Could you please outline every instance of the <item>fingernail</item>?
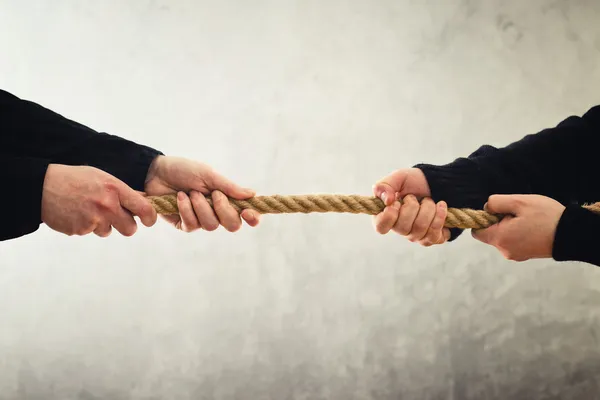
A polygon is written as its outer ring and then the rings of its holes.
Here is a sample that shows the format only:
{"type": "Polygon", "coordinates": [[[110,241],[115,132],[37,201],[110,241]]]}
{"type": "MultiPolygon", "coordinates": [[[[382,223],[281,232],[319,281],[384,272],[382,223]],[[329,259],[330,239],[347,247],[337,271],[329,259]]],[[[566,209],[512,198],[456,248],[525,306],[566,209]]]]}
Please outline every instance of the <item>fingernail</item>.
{"type": "Polygon", "coordinates": [[[400,206],[401,206],[399,202],[397,201],[393,203],[392,208],[396,210],[396,211],[400,210],[400,206]]]}
{"type": "Polygon", "coordinates": [[[183,201],[185,198],[185,194],[182,192],[178,192],[177,199],[183,201]]]}
{"type": "Polygon", "coordinates": [[[381,195],[381,198],[384,203],[386,203],[387,195],[384,191],[381,195]]]}
{"type": "Polygon", "coordinates": [[[444,210],[448,207],[447,206],[445,202],[440,202],[439,206],[440,208],[440,209],[444,210]]]}

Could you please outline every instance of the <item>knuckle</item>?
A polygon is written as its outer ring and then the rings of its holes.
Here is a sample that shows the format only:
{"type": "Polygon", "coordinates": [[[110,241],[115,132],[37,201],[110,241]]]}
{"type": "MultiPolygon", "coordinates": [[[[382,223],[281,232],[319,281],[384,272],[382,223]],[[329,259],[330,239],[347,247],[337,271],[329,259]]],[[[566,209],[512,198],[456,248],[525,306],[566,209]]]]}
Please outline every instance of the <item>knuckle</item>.
{"type": "Polygon", "coordinates": [[[116,192],[120,189],[119,188],[115,181],[111,180],[106,180],[103,185],[104,191],[106,193],[111,193],[116,192]]]}
{"type": "Polygon", "coordinates": [[[97,199],[96,204],[101,210],[112,210],[116,207],[116,202],[114,198],[115,197],[108,193],[101,196],[101,197],[97,199]]]}

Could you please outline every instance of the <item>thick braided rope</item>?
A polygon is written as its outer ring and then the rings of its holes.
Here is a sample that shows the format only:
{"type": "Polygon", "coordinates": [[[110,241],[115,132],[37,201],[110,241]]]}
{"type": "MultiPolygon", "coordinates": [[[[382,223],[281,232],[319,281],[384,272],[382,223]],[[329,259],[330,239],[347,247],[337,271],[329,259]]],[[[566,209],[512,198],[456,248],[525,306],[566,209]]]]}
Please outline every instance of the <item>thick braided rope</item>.
{"type": "MultiPolygon", "coordinates": [[[[352,195],[321,194],[317,195],[294,195],[284,196],[280,195],[266,196],[258,196],[245,200],[228,199],[235,210],[239,212],[245,209],[251,209],[263,214],[302,213],[327,213],[331,212],[375,215],[383,211],[385,207],[383,202],[375,197],[352,195]]],[[[444,227],[467,229],[479,229],[488,227],[500,221],[501,216],[491,214],[481,210],[449,208],[444,227]]],[[[150,200],[157,213],[165,215],[178,213],[176,194],[161,196],[149,196],[150,200]]],[[[212,207],[212,199],[207,196],[206,198],[212,207]]]]}

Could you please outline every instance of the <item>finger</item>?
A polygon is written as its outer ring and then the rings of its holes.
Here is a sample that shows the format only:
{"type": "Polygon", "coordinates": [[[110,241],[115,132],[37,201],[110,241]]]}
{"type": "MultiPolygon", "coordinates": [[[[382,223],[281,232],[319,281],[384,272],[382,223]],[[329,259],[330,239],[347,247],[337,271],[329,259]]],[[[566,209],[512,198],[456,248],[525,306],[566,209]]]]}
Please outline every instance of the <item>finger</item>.
{"type": "Polygon", "coordinates": [[[183,192],[179,192],[177,196],[177,202],[180,216],[181,220],[181,224],[180,229],[186,232],[192,232],[197,230],[201,227],[197,217],[195,213],[190,199],[188,195],[183,192]]]}
{"type": "Polygon", "coordinates": [[[123,183],[119,189],[119,198],[121,206],[133,214],[134,216],[138,216],[143,224],[148,227],[153,226],[157,220],[157,213],[148,199],[142,194],[132,189],[123,183]]]}
{"type": "Polygon", "coordinates": [[[521,211],[524,201],[523,196],[515,195],[493,195],[489,197],[488,201],[484,207],[485,211],[495,214],[503,214],[518,215],[519,211],[521,211]]]}
{"type": "Polygon", "coordinates": [[[376,182],[375,187],[377,187],[382,184],[391,187],[394,192],[401,192],[408,176],[408,169],[401,169],[395,171],[379,180],[376,182]]]}
{"type": "Polygon", "coordinates": [[[392,205],[385,208],[383,212],[380,213],[374,217],[374,226],[376,231],[380,234],[387,234],[394,226],[399,217],[399,213],[401,206],[399,202],[395,201],[392,205]]]}
{"type": "Polygon", "coordinates": [[[240,215],[245,222],[251,227],[255,227],[259,224],[260,220],[260,213],[254,210],[244,209],[240,215]]]}
{"type": "Polygon", "coordinates": [[[396,193],[402,191],[407,178],[408,174],[407,170],[398,170],[387,176],[377,181],[373,187],[374,196],[381,198],[384,202],[386,206],[390,206],[396,198],[396,193]]]}
{"type": "Polygon", "coordinates": [[[94,231],[95,234],[100,237],[105,238],[109,236],[112,232],[112,226],[109,224],[103,224],[102,226],[98,226],[94,231]]]}
{"type": "Polygon", "coordinates": [[[435,214],[433,219],[425,236],[421,241],[421,244],[427,246],[427,245],[440,244],[445,241],[444,232],[444,224],[446,219],[447,213],[447,206],[445,202],[441,201],[436,205],[435,210],[435,214]]]}
{"type": "Polygon", "coordinates": [[[219,191],[215,191],[212,193],[213,205],[214,209],[221,224],[224,228],[230,232],[235,232],[240,229],[242,224],[240,216],[236,210],[232,207],[227,198],[224,194],[219,191]]]}
{"type": "Polygon", "coordinates": [[[206,180],[208,185],[210,186],[210,189],[219,191],[230,197],[243,200],[251,197],[255,196],[255,192],[251,189],[241,187],[230,180],[219,174],[214,172],[211,172],[206,180]]]}
{"type": "Polygon", "coordinates": [[[418,214],[420,206],[415,196],[409,195],[403,199],[403,203],[401,207],[398,219],[392,230],[397,233],[403,236],[406,236],[410,234],[415,220],[418,214]]]}
{"type": "Polygon", "coordinates": [[[392,187],[388,184],[384,182],[385,183],[379,183],[373,186],[374,195],[382,200],[386,206],[391,206],[396,199],[396,193],[392,187]]]}
{"type": "Polygon", "coordinates": [[[422,201],[417,215],[413,224],[411,232],[408,236],[409,241],[419,241],[425,237],[436,215],[436,206],[432,199],[426,198],[422,200],[422,201]]]}
{"type": "Polygon", "coordinates": [[[214,210],[208,202],[204,195],[196,191],[191,191],[190,196],[191,203],[199,224],[204,230],[208,231],[212,231],[216,230],[219,226],[219,221],[216,215],[214,210]]]}
{"type": "Polygon", "coordinates": [[[111,221],[113,227],[120,233],[124,236],[128,237],[134,235],[137,230],[137,224],[134,219],[132,214],[124,208],[120,207],[115,213],[111,221]]]}

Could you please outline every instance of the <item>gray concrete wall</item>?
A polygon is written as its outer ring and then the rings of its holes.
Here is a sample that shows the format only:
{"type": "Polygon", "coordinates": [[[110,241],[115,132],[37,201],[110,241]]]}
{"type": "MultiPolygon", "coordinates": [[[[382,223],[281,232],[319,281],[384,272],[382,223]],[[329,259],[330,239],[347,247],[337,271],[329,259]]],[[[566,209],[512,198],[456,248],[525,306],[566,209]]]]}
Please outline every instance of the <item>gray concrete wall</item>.
{"type": "MultiPolygon", "coordinates": [[[[341,215],[293,215],[265,217],[259,229],[186,235],[161,223],[127,240],[115,234],[108,239],[63,237],[44,228],[29,237],[0,244],[0,399],[585,399],[600,398],[600,271],[584,264],[537,261],[520,264],[504,261],[497,252],[465,235],[452,244],[425,250],[395,236],[380,237],[372,230],[370,217],[341,215]]],[[[33,1],[0,0],[0,86],[91,126],[160,148],[165,152],[201,160],[261,194],[331,192],[370,194],[372,182],[394,169],[420,162],[447,162],[484,144],[504,145],[600,103],[600,2],[594,0],[426,1],[120,1],[86,2],[71,0],[33,1]]]]}

